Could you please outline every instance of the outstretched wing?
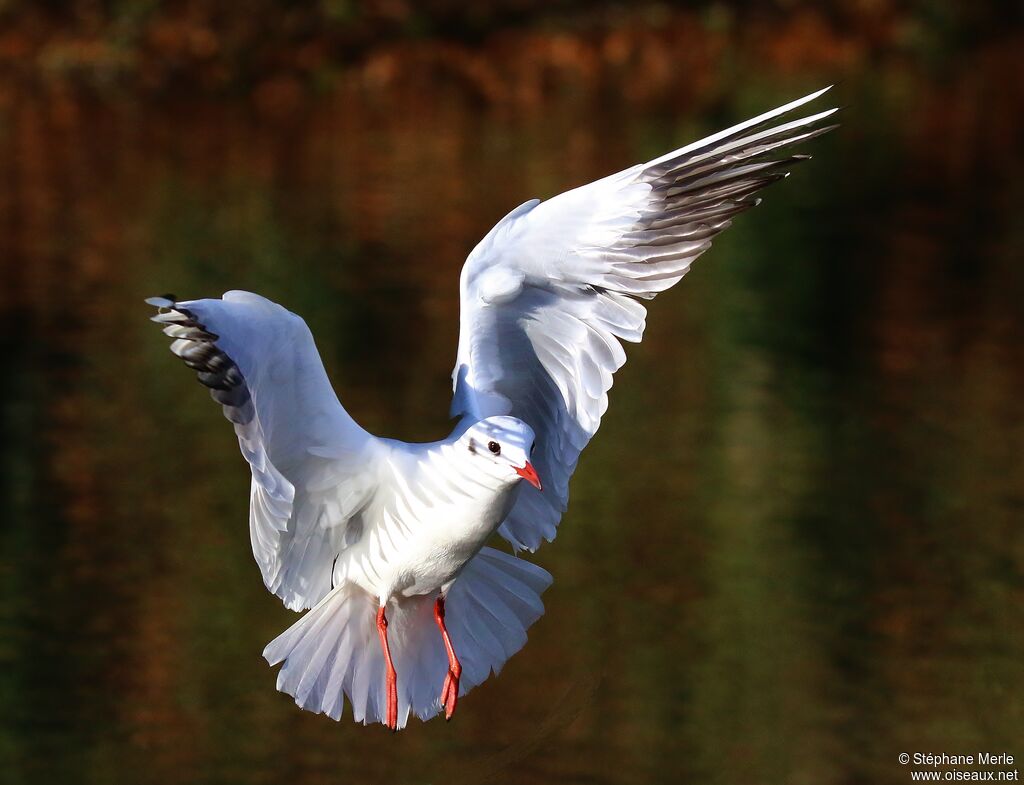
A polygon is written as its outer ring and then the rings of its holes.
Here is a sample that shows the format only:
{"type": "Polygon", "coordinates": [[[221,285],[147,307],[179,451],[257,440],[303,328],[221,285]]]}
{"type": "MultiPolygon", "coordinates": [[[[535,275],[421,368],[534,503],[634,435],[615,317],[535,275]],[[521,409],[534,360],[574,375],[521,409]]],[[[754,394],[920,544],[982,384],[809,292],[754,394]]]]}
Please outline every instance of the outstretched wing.
{"type": "Polygon", "coordinates": [[[267,587],[293,611],[313,606],[330,591],[334,559],[361,527],[351,525],[376,490],[378,440],[358,426],[340,404],[330,384],[308,327],[301,318],[263,297],[234,290],[221,298],[179,302],[168,296],[146,300],[160,310],[153,320],[163,325],[165,333],[174,339],[170,349],[193,369],[234,426],[243,455],[251,467],[250,530],[253,551],[267,587]]]}
{"type": "Polygon", "coordinates": [[[461,328],[451,413],[474,419],[507,413],[526,421],[538,435],[533,462],[544,483],[543,492],[525,486],[499,532],[517,548],[536,549],[544,539],[552,540],[568,499],[568,482],[580,454],[596,431],[607,406],[613,373],[626,361],[620,341],[640,342],[647,310],[641,303],[677,283],[734,216],[758,203],[755,192],[788,174],[790,167],[809,156],[772,157],[774,151],[820,135],[836,126],[821,126],[834,109],[787,122],[782,116],[822,95],[829,87],[651,161],[550,199],[525,203],[500,221],[469,255],[461,275],[461,328]]]}

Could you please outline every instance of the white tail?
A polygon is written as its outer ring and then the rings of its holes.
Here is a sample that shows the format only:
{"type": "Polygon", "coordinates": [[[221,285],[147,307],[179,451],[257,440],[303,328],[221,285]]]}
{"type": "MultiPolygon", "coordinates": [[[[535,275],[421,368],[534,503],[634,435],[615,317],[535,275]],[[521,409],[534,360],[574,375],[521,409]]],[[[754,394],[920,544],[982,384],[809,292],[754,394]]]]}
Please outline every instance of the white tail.
{"type": "MultiPolygon", "coordinates": [[[[353,584],[344,584],[331,591],[318,605],[266,647],[263,654],[271,666],[283,661],[276,688],[293,696],[299,707],[340,719],[346,694],[352,706],[354,719],[363,723],[382,722],[386,712],[384,664],[375,623],[378,600],[353,584]]],[[[502,665],[527,642],[526,629],[544,613],[540,596],[553,580],[547,571],[527,561],[490,548],[483,548],[465,567],[446,597],[446,625],[463,669],[460,682],[460,697],[501,669],[502,665]]],[[[389,645],[398,675],[398,728],[404,727],[411,712],[425,721],[440,712],[439,698],[448,662],[433,615],[434,594],[390,602],[387,609],[389,645]]]]}

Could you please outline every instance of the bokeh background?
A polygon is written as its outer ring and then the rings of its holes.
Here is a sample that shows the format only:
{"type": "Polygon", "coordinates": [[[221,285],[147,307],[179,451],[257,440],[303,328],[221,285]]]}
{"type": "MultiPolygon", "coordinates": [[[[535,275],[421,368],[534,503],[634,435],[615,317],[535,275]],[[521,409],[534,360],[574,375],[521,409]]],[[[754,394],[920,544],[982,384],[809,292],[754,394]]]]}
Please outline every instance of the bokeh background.
{"type": "Polygon", "coordinates": [[[899,752],[1007,752],[1024,760],[1024,530],[1024,264],[1024,45],[1020,4],[891,0],[585,3],[572,0],[220,2],[202,0],[3,0],[0,16],[0,783],[142,783],[906,783],[899,752]],[[467,252],[508,209],[624,168],[836,80],[843,128],[809,146],[815,156],[724,235],[677,288],[652,303],[647,337],[618,376],[602,431],[582,458],[558,539],[534,557],[557,577],[525,650],[461,704],[454,722],[415,723],[399,735],[302,713],[276,690],[261,647],[295,618],[264,590],[247,542],[247,471],[221,412],[169,352],[141,299],[168,291],[190,298],[245,287],[275,299],[307,318],[345,407],[372,432],[416,441],[443,436],[457,336],[458,272],[467,252]]]}

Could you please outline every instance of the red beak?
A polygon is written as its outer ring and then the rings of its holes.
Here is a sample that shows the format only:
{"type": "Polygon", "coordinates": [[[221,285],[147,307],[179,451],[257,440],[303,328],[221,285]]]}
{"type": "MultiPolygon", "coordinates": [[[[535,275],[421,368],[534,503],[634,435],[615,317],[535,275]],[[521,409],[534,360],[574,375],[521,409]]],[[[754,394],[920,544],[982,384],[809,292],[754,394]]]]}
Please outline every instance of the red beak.
{"type": "Polygon", "coordinates": [[[538,475],[531,463],[528,460],[524,467],[515,469],[518,475],[529,482],[532,485],[539,490],[542,490],[542,484],[538,475]]]}

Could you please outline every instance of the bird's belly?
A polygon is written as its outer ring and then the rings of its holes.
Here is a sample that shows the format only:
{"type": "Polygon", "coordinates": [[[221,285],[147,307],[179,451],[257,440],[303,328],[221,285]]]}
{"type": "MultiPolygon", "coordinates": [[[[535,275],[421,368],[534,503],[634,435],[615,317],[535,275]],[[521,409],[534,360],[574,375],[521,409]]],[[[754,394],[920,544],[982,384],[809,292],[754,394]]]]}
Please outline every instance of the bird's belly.
{"type": "Polygon", "coordinates": [[[459,500],[455,503],[437,506],[421,512],[411,521],[382,520],[382,525],[369,533],[351,555],[347,577],[379,597],[426,595],[450,584],[505,518],[511,506],[511,494],[502,494],[494,498],[481,500],[459,500]],[[384,532],[393,533],[402,532],[401,537],[387,536],[384,532]]]}
{"type": "Polygon", "coordinates": [[[442,587],[454,580],[468,561],[476,555],[497,524],[490,527],[482,527],[466,536],[456,538],[425,531],[422,536],[415,538],[403,559],[399,570],[405,577],[395,589],[403,596],[411,596],[429,593],[442,587]]]}

